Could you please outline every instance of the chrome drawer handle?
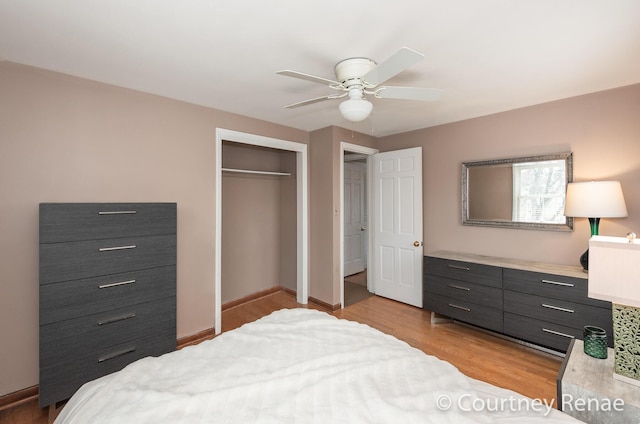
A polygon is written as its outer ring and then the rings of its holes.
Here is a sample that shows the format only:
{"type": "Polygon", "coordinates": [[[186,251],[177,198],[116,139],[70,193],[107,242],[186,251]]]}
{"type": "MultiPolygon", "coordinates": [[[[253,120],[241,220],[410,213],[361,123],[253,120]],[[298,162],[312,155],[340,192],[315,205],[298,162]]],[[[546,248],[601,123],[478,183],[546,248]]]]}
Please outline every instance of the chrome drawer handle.
{"type": "Polygon", "coordinates": [[[98,357],[98,363],[100,363],[125,355],[129,353],[135,352],[136,348],[135,346],[131,347],[130,347],[117,351],[98,357]]]}
{"type": "Polygon", "coordinates": [[[574,336],[559,332],[553,330],[545,329],[547,328],[542,328],[542,331],[552,334],[568,338],[572,339],[576,338],[574,336]]]}
{"type": "Polygon", "coordinates": [[[467,291],[471,291],[471,288],[461,286],[453,284],[448,284],[448,288],[449,287],[456,289],[467,291]]]}
{"type": "Polygon", "coordinates": [[[459,270],[470,271],[470,268],[462,266],[448,264],[447,266],[450,268],[459,270]]]}
{"type": "Polygon", "coordinates": [[[564,308],[546,304],[541,304],[542,307],[554,310],[562,311],[563,312],[574,313],[575,311],[570,309],[564,308]]]}
{"type": "Polygon", "coordinates": [[[461,310],[463,310],[470,313],[471,309],[457,305],[453,304],[448,304],[448,306],[461,310]]]}
{"type": "Polygon", "coordinates": [[[135,214],[138,212],[135,210],[125,210],[123,211],[99,211],[98,214],[101,215],[112,215],[131,214],[135,214]]]}
{"type": "Polygon", "coordinates": [[[133,249],[137,247],[136,245],[129,245],[125,246],[121,246],[111,247],[99,248],[98,250],[101,252],[107,251],[124,250],[129,249],[133,249]]]}
{"type": "Polygon", "coordinates": [[[544,279],[540,281],[543,283],[557,285],[561,286],[574,287],[574,284],[570,283],[558,282],[550,280],[546,280],[544,279]]]}
{"type": "Polygon", "coordinates": [[[119,316],[110,318],[104,320],[98,321],[98,325],[100,326],[133,318],[137,317],[136,316],[136,313],[130,313],[123,315],[119,316]]]}
{"type": "Polygon", "coordinates": [[[130,280],[112,283],[99,285],[98,288],[101,289],[109,288],[114,287],[131,284],[133,284],[137,281],[134,279],[130,280]]]}

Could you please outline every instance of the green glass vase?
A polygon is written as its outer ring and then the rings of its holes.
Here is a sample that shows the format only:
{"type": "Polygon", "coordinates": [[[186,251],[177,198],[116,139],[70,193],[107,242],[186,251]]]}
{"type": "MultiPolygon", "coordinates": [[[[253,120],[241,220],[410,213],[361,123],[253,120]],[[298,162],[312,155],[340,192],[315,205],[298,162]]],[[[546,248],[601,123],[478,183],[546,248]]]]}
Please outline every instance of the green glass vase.
{"type": "Polygon", "coordinates": [[[608,353],[607,338],[606,331],[600,327],[592,326],[585,326],[583,334],[584,352],[589,356],[600,359],[606,359],[608,353]]]}

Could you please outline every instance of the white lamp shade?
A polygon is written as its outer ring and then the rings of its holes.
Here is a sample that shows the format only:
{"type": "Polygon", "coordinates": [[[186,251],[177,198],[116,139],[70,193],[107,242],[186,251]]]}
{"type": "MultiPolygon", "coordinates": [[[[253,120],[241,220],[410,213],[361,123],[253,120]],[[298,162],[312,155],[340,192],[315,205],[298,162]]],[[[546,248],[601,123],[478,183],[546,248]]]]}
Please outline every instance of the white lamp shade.
{"type": "Polygon", "coordinates": [[[572,217],[597,218],[612,218],[627,217],[627,211],[624,199],[621,186],[619,181],[594,181],[590,182],[570,183],[567,186],[565,208],[565,216],[572,217]]]}
{"type": "Polygon", "coordinates": [[[373,106],[372,103],[365,99],[349,99],[344,101],[339,104],[339,109],[343,117],[348,120],[354,122],[359,122],[364,120],[370,115],[373,106]]]}
{"type": "Polygon", "coordinates": [[[617,304],[636,307],[640,307],[640,242],[636,240],[631,241],[624,237],[593,236],[589,242],[589,264],[588,297],[610,301],[617,304]]]}

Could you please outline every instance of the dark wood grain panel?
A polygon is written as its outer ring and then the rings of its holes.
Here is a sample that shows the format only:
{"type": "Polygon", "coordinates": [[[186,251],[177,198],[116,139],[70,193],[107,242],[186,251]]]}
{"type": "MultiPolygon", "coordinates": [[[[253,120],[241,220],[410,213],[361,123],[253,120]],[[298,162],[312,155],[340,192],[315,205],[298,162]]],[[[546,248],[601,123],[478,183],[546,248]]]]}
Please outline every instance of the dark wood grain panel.
{"type": "Polygon", "coordinates": [[[71,204],[61,203],[41,203],[40,208],[40,243],[51,243],[98,239],[166,234],[176,234],[176,203],[75,203],[71,204]]]}
{"type": "Polygon", "coordinates": [[[170,331],[164,333],[154,333],[133,341],[111,346],[104,354],[123,352],[129,352],[99,363],[94,352],[86,352],[72,361],[54,365],[50,363],[41,367],[39,402],[41,406],[51,404],[63,399],[67,399],[86,382],[120,370],[130,363],[148,356],[159,356],[165,353],[175,350],[175,333],[172,341],[170,331]]]}
{"type": "Polygon", "coordinates": [[[470,282],[453,280],[435,275],[425,275],[424,286],[424,291],[434,293],[451,298],[469,302],[501,310],[503,306],[503,293],[502,289],[470,282]]]}
{"type": "Polygon", "coordinates": [[[502,286],[502,268],[486,265],[467,262],[444,259],[426,256],[424,259],[424,274],[436,275],[448,278],[501,288],[502,286]]]}
{"type": "Polygon", "coordinates": [[[40,363],[46,366],[72,367],[76,358],[91,355],[100,356],[112,346],[135,340],[154,333],[171,333],[175,349],[176,331],[175,315],[176,309],[175,297],[153,302],[138,304],[63,321],[40,327],[40,363]]]}
{"type": "Polygon", "coordinates": [[[504,269],[504,289],[559,299],[587,304],[599,307],[603,306],[605,302],[598,300],[588,298],[588,280],[570,277],[512,269],[504,269]]]}
{"type": "Polygon", "coordinates": [[[562,352],[566,352],[570,342],[574,338],[582,338],[582,330],[532,318],[505,312],[504,317],[504,333],[530,342],[535,344],[553,349],[562,352]]]}
{"type": "Polygon", "coordinates": [[[171,265],[137,271],[43,285],[40,286],[40,325],[45,325],[60,321],[111,310],[127,306],[176,296],[176,265],[171,265]]]}
{"type": "Polygon", "coordinates": [[[557,299],[504,290],[504,311],[536,319],[555,323],[561,325],[575,328],[581,332],[585,325],[593,325],[604,328],[608,335],[612,335],[612,314],[610,304],[608,308],[602,308],[575,302],[571,302],[557,299]]]}
{"type": "Polygon", "coordinates": [[[83,279],[95,276],[101,276],[168,265],[176,265],[176,235],[160,235],[155,236],[81,241],[40,245],[40,284],[48,284],[63,281],[83,279]],[[120,249],[102,251],[100,249],[120,249]]]}
{"type": "Polygon", "coordinates": [[[424,308],[433,312],[436,312],[451,318],[476,325],[484,328],[499,332],[503,332],[503,313],[501,309],[490,308],[466,301],[447,297],[432,293],[425,293],[423,301],[424,308]]]}

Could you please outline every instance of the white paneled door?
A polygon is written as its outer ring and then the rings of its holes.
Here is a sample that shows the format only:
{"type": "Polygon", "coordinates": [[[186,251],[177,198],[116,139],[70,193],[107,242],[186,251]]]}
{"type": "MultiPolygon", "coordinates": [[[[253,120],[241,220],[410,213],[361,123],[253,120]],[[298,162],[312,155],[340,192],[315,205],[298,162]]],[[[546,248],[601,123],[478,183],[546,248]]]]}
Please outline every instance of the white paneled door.
{"type": "Polygon", "coordinates": [[[423,258],[422,187],[422,149],[414,148],[380,153],[373,156],[373,214],[376,218],[371,233],[373,240],[373,260],[369,267],[373,274],[375,294],[422,308],[422,266],[423,258]]]}
{"type": "Polygon", "coordinates": [[[364,163],[344,163],[344,276],[348,276],[354,274],[364,271],[365,267],[365,248],[364,250],[366,226],[364,209],[365,205],[364,197],[365,191],[366,167],[364,163]]]}

